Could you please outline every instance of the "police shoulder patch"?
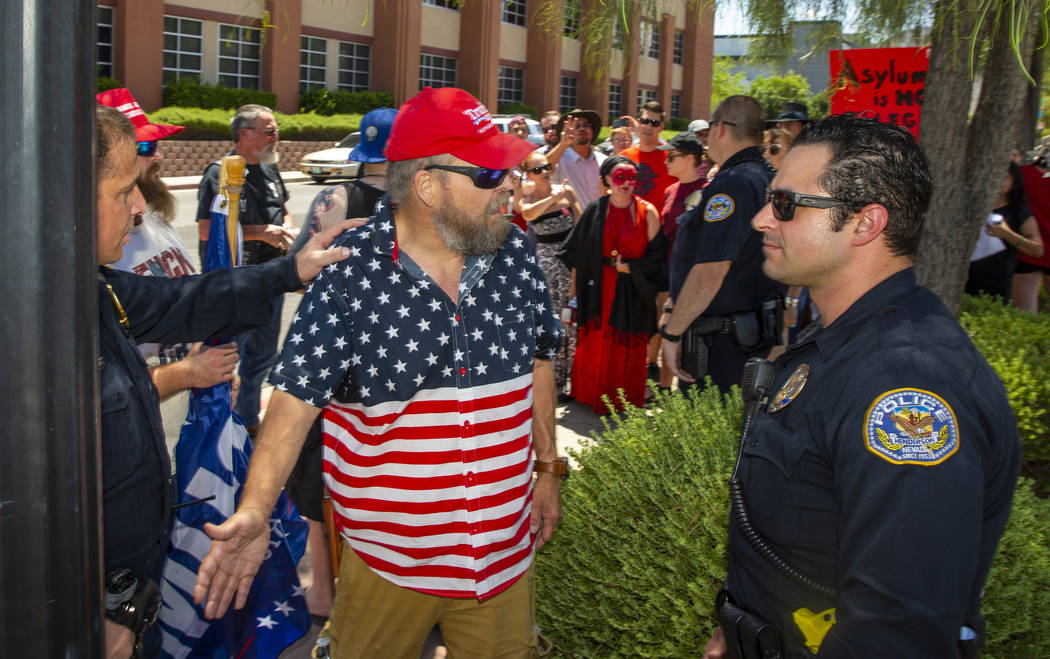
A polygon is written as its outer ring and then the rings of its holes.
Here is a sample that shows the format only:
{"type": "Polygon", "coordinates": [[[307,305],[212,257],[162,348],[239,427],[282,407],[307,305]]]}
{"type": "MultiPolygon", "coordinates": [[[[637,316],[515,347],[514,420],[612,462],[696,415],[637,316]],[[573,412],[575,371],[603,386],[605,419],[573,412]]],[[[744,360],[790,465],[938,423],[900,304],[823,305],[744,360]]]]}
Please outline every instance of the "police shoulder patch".
{"type": "Polygon", "coordinates": [[[713,196],[708,202],[703,215],[705,221],[710,222],[716,222],[724,219],[732,215],[735,209],[735,202],[728,194],[720,193],[713,196]]]}
{"type": "Polygon", "coordinates": [[[958,423],[953,410],[945,400],[930,391],[912,388],[904,388],[888,391],[878,396],[869,408],[865,417],[865,440],[867,449],[892,464],[908,464],[924,466],[938,465],[955,453],[959,446],[958,423]]]}

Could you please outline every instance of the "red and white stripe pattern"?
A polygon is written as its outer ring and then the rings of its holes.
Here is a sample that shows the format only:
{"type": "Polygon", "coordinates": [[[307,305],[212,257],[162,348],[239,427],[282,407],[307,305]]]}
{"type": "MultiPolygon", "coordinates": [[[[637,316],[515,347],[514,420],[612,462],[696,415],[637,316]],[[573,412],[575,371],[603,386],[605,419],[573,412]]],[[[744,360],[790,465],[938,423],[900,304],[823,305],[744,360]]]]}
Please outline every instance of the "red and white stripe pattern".
{"type": "Polygon", "coordinates": [[[534,547],[528,530],[532,483],[530,430],[532,399],[531,374],[509,381],[465,390],[452,388],[421,390],[409,401],[384,403],[373,406],[331,404],[324,412],[324,472],[333,501],[337,526],[344,538],[370,567],[395,585],[440,596],[485,599],[505,590],[529,567],[534,547]]]}

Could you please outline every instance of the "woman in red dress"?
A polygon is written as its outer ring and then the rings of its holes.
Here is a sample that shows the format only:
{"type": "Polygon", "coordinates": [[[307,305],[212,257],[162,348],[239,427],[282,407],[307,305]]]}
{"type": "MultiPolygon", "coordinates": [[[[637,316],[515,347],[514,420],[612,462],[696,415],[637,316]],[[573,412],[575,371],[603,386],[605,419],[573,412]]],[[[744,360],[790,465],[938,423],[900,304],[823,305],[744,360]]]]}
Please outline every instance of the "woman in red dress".
{"type": "Polygon", "coordinates": [[[645,400],[646,348],[649,337],[655,330],[654,304],[664,263],[665,243],[656,208],[633,193],[637,176],[636,164],[622,155],[605,159],[600,169],[603,183],[611,192],[589,204],[563,245],[559,256],[573,272],[577,303],[578,343],[572,368],[571,383],[573,396],[599,413],[609,411],[601,397],[606,394],[616,409],[623,408],[617,389],[622,389],[626,400],[630,405],[643,406],[645,400]]]}

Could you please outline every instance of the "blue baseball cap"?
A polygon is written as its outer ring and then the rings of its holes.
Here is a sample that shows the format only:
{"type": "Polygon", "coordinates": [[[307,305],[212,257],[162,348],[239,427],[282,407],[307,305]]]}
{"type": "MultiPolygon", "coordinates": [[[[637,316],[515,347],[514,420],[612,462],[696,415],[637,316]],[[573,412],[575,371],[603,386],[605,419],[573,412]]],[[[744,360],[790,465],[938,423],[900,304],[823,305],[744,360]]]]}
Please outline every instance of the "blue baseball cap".
{"type": "Polygon", "coordinates": [[[371,111],[364,115],[359,128],[361,135],[360,141],[349,154],[350,160],[366,163],[386,162],[387,158],[384,154],[384,149],[388,140],[397,110],[392,108],[383,107],[371,111]]]}

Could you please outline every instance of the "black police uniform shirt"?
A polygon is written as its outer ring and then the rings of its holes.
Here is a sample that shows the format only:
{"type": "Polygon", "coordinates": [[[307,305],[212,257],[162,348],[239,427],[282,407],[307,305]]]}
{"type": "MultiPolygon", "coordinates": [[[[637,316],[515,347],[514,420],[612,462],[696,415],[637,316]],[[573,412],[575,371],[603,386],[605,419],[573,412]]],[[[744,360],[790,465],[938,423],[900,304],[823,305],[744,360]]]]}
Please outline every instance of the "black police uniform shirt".
{"type": "Polygon", "coordinates": [[[726,161],[712,182],[705,188],[699,205],[692,211],[681,216],[670,263],[670,296],[677,300],[688,273],[695,264],[726,261],[732,262],[720,288],[703,315],[720,316],[757,308],[764,301],[779,295],[782,287],[762,273],[761,233],[751,228],[751,220],[763,206],[765,192],[775,172],[762,157],[758,147],[748,147],[736,153],[726,161]]]}
{"type": "Polygon", "coordinates": [[[1009,512],[1022,452],[1017,427],[1001,381],[935,295],[916,285],[912,269],[891,276],[864,295],[828,327],[806,336],[776,361],[777,373],[769,403],[759,414],[744,450],[740,476],[755,527],[794,568],[838,591],[837,602],[820,597],[790,582],[757,553],[731,521],[727,589],[737,603],[776,624],[787,647],[802,648],[807,628],[811,651],[820,646],[820,657],[955,657],[962,626],[980,629],[979,598],[1009,512]]]}
{"type": "Polygon", "coordinates": [[[176,343],[204,340],[213,337],[230,337],[269,321],[274,311],[274,296],[301,288],[294,259],[289,257],[256,267],[218,270],[204,275],[175,278],[146,277],[105,268],[99,270],[101,439],[105,573],[128,567],[141,582],[150,577],[159,582],[171,526],[174,489],[157,393],[137,344],[145,342],[176,343]],[[105,284],[111,284],[129,322],[128,331],[121,325],[117,309],[105,284]]]}
{"type": "MultiPolygon", "coordinates": [[[[243,225],[262,225],[273,224],[279,226],[284,224],[284,205],[289,196],[275,164],[247,164],[245,172],[245,185],[240,199],[239,222],[243,225]]],[[[220,166],[213,162],[204,172],[198,190],[198,203],[197,218],[210,218],[211,205],[218,190],[218,181],[220,166]]],[[[285,251],[261,241],[244,241],[244,264],[258,264],[282,256],[285,251]]],[[[235,155],[234,151],[228,155],[235,155]]]]}

